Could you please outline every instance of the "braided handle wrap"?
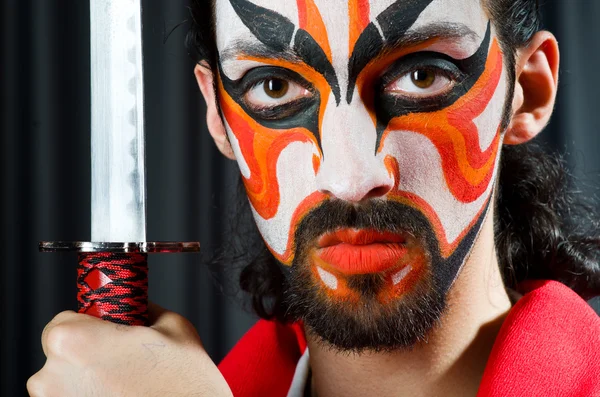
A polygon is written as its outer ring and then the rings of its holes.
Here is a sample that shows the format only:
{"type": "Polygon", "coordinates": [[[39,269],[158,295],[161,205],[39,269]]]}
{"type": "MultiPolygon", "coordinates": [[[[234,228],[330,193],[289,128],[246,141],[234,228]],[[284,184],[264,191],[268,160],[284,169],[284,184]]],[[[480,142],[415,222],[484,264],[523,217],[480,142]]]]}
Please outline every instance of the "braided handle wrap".
{"type": "Polygon", "coordinates": [[[139,253],[94,252],[90,253],[79,253],[78,258],[77,276],[78,292],[78,311],[112,322],[127,325],[148,325],[147,307],[148,303],[148,277],[147,254],[139,253]]]}

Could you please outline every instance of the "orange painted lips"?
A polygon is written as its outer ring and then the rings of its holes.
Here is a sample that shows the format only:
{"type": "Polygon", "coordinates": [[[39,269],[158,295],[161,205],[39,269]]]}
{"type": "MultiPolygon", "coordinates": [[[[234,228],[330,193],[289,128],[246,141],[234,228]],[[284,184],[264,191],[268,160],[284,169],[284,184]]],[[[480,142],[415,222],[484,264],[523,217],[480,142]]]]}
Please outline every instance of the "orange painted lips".
{"type": "Polygon", "coordinates": [[[404,236],[388,232],[380,232],[373,230],[342,229],[335,232],[324,235],[318,240],[316,254],[320,259],[330,265],[341,273],[347,275],[377,273],[392,269],[398,265],[407,252],[405,244],[406,240],[404,236]]]}

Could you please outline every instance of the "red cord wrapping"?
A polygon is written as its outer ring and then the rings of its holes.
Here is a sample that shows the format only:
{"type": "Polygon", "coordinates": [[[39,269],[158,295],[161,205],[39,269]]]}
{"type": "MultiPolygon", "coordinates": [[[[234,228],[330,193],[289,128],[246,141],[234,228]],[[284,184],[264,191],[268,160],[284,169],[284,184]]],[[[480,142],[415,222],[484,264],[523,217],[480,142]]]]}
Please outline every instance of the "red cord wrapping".
{"type": "Polygon", "coordinates": [[[78,278],[78,311],[116,323],[130,325],[147,325],[148,321],[147,309],[148,297],[147,299],[148,279],[147,254],[135,253],[120,253],[101,252],[97,253],[79,253],[78,278]]]}

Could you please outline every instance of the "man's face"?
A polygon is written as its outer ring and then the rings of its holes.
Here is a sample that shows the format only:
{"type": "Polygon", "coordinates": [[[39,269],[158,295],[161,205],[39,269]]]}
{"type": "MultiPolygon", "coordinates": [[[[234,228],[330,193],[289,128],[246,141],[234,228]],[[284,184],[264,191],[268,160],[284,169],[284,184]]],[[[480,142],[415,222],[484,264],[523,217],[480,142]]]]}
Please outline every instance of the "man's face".
{"type": "Polygon", "coordinates": [[[487,213],[498,166],[507,82],[501,51],[492,25],[478,0],[285,0],[216,0],[216,26],[219,61],[217,93],[228,136],[237,159],[257,225],[269,249],[280,262],[291,267],[289,301],[292,312],[326,340],[342,348],[389,348],[416,343],[433,325],[444,307],[444,298],[470,252],[487,213]],[[341,326],[353,329],[356,335],[339,337],[341,326]],[[381,336],[385,328],[395,335],[381,336]],[[411,322],[409,330],[397,331],[411,322]]]}

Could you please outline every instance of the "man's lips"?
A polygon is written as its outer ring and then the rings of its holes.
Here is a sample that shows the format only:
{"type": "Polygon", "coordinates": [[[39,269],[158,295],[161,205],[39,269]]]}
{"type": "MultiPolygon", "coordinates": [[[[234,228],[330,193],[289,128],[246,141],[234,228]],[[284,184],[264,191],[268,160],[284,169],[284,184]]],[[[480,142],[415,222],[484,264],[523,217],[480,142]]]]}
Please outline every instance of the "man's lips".
{"type": "Polygon", "coordinates": [[[406,240],[404,236],[388,232],[381,232],[373,230],[342,229],[335,232],[324,235],[318,240],[316,255],[322,260],[340,272],[347,275],[375,273],[382,272],[397,266],[408,251],[404,244],[406,240]]]}
{"type": "Polygon", "coordinates": [[[317,243],[319,248],[323,248],[343,243],[355,245],[365,245],[377,243],[405,243],[406,241],[405,237],[399,234],[388,232],[382,232],[370,229],[340,229],[332,233],[328,233],[320,237],[317,243]]]}

